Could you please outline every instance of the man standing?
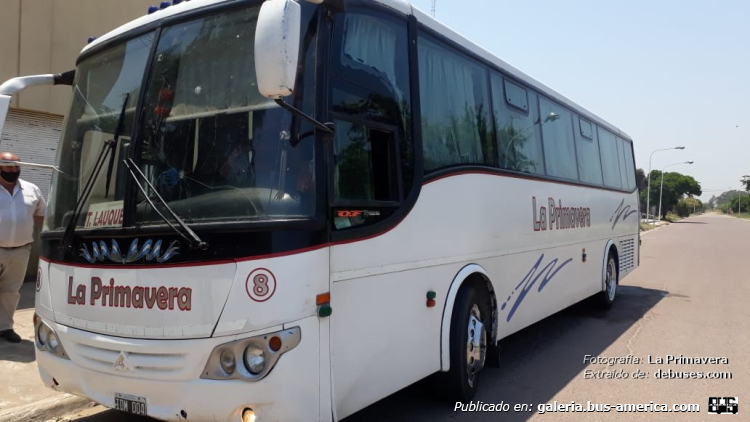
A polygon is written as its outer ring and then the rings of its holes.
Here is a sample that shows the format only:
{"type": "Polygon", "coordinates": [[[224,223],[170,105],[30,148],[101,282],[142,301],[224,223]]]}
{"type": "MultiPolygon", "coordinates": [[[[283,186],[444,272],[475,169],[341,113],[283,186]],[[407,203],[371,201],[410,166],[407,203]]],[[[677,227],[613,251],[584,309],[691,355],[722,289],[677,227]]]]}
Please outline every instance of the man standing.
{"type": "MultiPolygon", "coordinates": [[[[39,188],[32,183],[19,179],[20,173],[20,167],[15,165],[0,164],[0,337],[12,343],[21,343],[21,338],[13,329],[13,316],[20,299],[19,291],[22,285],[26,271],[33,239],[34,224],[43,222],[46,204],[39,188]]],[[[1,152],[0,161],[20,161],[18,156],[9,152],[1,152]]]]}

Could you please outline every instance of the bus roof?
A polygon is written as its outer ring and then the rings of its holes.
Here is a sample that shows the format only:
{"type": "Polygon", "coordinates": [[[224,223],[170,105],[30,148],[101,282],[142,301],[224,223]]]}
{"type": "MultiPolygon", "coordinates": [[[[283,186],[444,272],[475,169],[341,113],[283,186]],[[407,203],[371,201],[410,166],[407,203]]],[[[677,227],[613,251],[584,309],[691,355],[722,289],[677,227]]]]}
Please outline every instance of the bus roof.
{"type": "MultiPolygon", "coordinates": [[[[628,135],[616,127],[575,103],[564,96],[502,60],[482,47],[467,39],[447,26],[441,23],[428,14],[415,7],[405,0],[371,0],[406,15],[414,15],[419,22],[501,69],[510,76],[531,87],[552,100],[564,105],[601,126],[628,140],[632,140],[628,135]]],[[[191,10],[202,8],[216,4],[233,2],[237,0],[193,0],[186,1],[138,18],[115,29],[93,41],[83,48],[82,53],[115,37],[156,21],[191,10]]]]}

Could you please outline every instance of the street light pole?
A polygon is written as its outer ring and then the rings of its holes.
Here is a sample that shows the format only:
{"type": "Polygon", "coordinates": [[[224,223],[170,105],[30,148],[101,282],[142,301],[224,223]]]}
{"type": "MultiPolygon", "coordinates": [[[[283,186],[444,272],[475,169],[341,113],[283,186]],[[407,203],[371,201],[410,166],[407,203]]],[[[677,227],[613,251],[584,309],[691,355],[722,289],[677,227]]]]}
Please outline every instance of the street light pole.
{"type": "Polygon", "coordinates": [[[663,185],[664,171],[667,167],[684,164],[692,164],[694,163],[693,159],[688,161],[680,163],[676,163],[665,166],[662,170],[661,179],[660,195],[659,202],[659,209],[658,211],[659,221],[661,221],[661,209],[662,199],[663,185]]]}
{"type": "Polygon", "coordinates": [[[654,153],[660,151],[672,150],[675,149],[683,150],[686,148],[683,146],[676,147],[662,149],[658,149],[652,152],[649,159],[649,167],[647,177],[647,202],[646,219],[649,220],[650,208],[650,182],[651,164],[651,160],[654,153]]]}

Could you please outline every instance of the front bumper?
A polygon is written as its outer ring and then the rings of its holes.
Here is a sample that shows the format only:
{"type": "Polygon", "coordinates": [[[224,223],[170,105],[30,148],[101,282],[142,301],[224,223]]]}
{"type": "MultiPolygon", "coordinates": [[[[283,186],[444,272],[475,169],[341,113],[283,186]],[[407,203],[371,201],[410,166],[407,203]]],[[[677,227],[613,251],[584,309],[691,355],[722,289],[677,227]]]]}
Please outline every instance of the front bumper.
{"type": "Polygon", "coordinates": [[[146,398],[148,415],[157,419],[181,421],[241,421],[242,410],[252,408],[260,422],[273,421],[309,421],[318,419],[320,402],[319,379],[319,325],[317,317],[309,317],[293,323],[285,324],[285,328],[300,326],[302,336],[299,345],[283,355],[265,378],[256,382],[240,380],[212,380],[200,378],[211,351],[219,344],[276,330],[281,327],[236,336],[188,340],[146,340],[118,338],[91,333],[49,322],[69,354],[70,361],[37,349],[36,355],[40,374],[44,384],[51,388],[88,398],[107,407],[114,407],[115,392],[146,398]],[[118,371],[109,362],[116,360],[121,351],[127,353],[135,369],[118,371]]]}

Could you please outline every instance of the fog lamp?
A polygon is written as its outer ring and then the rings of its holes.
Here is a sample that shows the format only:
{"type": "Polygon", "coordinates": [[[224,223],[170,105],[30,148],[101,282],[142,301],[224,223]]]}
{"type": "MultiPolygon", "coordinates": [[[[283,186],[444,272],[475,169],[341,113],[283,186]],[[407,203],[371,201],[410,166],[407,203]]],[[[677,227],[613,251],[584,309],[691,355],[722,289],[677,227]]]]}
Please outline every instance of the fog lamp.
{"type": "Polygon", "coordinates": [[[245,422],[256,422],[257,418],[253,410],[249,408],[245,408],[243,411],[242,416],[242,421],[245,422]]]}

